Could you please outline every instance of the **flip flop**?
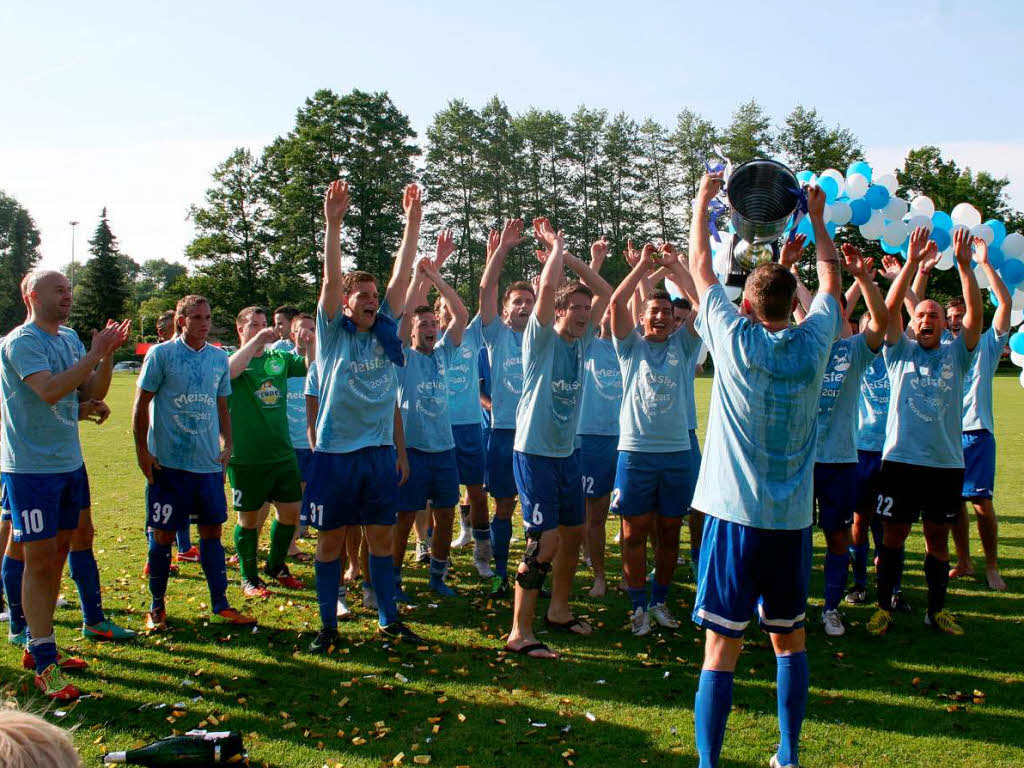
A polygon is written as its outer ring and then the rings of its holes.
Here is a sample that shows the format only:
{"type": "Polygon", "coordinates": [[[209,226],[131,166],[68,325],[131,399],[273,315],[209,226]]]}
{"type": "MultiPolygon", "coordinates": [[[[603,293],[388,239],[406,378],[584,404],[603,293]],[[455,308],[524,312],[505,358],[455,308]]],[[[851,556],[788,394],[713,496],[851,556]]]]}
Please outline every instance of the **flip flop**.
{"type": "MultiPolygon", "coordinates": [[[[575,628],[585,626],[584,622],[576,617],[567,622],[557,622],[552,620],[545,615],[544,621],[547,626],[552,629],[576,635],[585,636],[593,633],[593,627],[590,633],[580,632],[575,628]]],[[[588,623],[586,626],[590,626],[588,623]]]]}
{"type": "Polygon", "coordinates": [[[514,653],[532,658],[549,658],[545,657],[532,655],[533,652],[541,650],[551,652],[551,650],[546,644],[539,642],[535,642],[517,649],[506,645],[503,650],[509,653],[514,653]]]}

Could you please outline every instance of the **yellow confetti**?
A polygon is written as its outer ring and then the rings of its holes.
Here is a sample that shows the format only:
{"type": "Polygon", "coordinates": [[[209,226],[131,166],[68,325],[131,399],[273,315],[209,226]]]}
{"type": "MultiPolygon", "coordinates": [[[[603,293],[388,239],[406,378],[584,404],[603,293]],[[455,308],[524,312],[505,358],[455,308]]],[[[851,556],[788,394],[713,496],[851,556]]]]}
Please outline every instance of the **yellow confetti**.
{"type": "Polygon", "coordinates": [[[405,757],[404,752],[399,752],[391,761],[393,766],[399,766],[403,761],[405,757]]]}
{"type": "Polygon", "coordinates": [[[356,737],[352,739],[352,743],[357,746],[363,745],[367,743],[365,738],[361,737],[356,737]]]}
{"type": "Polygon", "coordinates": [[[463,713],[458,713],[457,717],[460,722],[465,722],[467,718],[466,717],[463,713]]]}
{"type": "Polygon", "coordinates": [[[413,759],[413,763],[420,765],[428,765],[431,761],[431,755],[416,755],[413,759]]]}

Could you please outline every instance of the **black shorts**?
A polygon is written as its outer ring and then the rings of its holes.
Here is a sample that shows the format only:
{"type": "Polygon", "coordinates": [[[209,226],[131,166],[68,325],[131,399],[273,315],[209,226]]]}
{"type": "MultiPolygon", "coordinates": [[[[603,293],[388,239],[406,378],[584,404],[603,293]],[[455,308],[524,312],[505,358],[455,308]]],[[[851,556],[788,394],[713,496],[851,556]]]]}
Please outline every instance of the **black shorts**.
{"type": "Polygon", "coordinates": [[[876,511],[884,520],[897,523],[914,523],[921,517],[928,522],[952,524],[956,519],[960,510],[964,473],[963,468],[937,468],[893,462],[883,460],[878,480],[879,490],[876,511]]]}

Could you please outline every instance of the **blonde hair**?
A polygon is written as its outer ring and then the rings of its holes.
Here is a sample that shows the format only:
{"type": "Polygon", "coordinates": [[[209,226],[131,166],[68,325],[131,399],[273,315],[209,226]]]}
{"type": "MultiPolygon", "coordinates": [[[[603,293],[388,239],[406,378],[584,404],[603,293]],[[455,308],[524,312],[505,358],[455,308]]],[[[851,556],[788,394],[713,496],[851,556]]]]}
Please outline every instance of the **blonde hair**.
{"type": "Polygon", "coordinates": [[[35,715],[21,710],[0,708],[0,766],[7,768],[81,768],[82,762],[67,732],[35,715]]]}

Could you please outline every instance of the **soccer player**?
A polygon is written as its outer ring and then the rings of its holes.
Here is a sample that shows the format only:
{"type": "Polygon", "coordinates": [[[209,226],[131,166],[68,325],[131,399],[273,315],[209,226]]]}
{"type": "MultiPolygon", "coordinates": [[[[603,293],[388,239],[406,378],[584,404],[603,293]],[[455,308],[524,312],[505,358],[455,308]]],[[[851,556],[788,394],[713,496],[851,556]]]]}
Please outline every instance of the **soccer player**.
{"type": "Polygon", "coordinates": [[[795,306],[796,279],[782,264],[765,264],[752,271],[746,281],[739,310],[729,301],[714,272],[708,230],[708,206],[721,185],[718,175],[705,175],[697,195],[690,232],[690,265],[700,303],[696,326],[714,361],[715,370],[705,449],[693,505],[706,514],[693,621],[707,630],[704,662],[695,701],[696,739],[701,768],[717,765],[732,699],[733,675],[751,615],[757,607],[761,627],[770,634],[777,661],[777,704],[781,739],[770,766],[798,766],[798,738],[807,702],[808,674],[804,624],[811,559],[812,488],[818,395],[830,348],[840,331],[840,278],[837,252],[824,223],[825,193],[818,187],[807,188],[808,208],[815,235],[819,289],[804,323],[791,328],[788,321],[795,306]]]}
{"type": "Polygon", "coordinates": [[[544,622],[551,628],[574,634],[590,634],[593,628],[571,614],[569,593],[578,557],[585,514],[580,465],[574,447],[583,379],[583,351],[595,334],[591,314],[602,315],[608,303],[611,288],[588,264],[564,252],[563,233],[556,233],[547,219],[534,219],[535,235],[551,250],[544,258],[537,301],[527,322],[522,343],[523,375],[522,398],[517,409],[514,451],[514,475],[519,495],[527,543],[524,558],[517,571],[513,623],[504,649],[535,658],[558,658],[556,654],[535,638],[533,624],[538,595],[554,560],[552,594],[544,622]],[[564,265],[573,270],[583,282],[561,286],[564,265]]]}
{"type": "Polygon", "coordinates": [[[264,572],[282,586],[291,589],[301,588],[304,584],[292,575],[284,562],[296,528],[303,491],[298,463],[290,438],[287,408],[289,379],[302,380],[312,353],[312,333],[306,331],[301,341],[310,356],[304,359],[295,353],[268,347],[279,337],[277,328],[268,328],[266,314],[260,307],[252,306],[240,311],[235,321],[241,347],[229,359],[232,386],[228,402],[231,420],[232,452],[227,471],[233,494],[233,505],[239,519],[234,531],[234,541],[239,557],[243,593],[248,597],[268,598],[271,592],[259,575],[257,556],[261,507],[272,502],[277,510],[271,529],[269,554],[264,572]]]}
{"type": "Polygon", "coordinates": [[[147,523],[153,530],[148,556],[151,606],[146,618],[146,628],[156,632],[167,627],[165,599],[174,535],[192,515],[198,520],[200,559],[210,593],[214,620],[240,625],[256,624],[256,619],[231,608],[226,597],[227,577],[221,531],[227,516],[224,482],[225,468],[232,452],[232,436],[227,399],[231,391],[228,355],[207,342],[212,319],[210,304],[203,296],[187,295],[177,302],[176,322],[179,332],[173,341],[153,346],[148,351],[139,376],[133,412],[133,428],[138,464],[147,481],[146,496],[147,523]]]}
{"type": "Polygon", "coordinates": [[[882,635],[892,623],[892,597],[894,585],[903,574],[900,552],[914,522],[923,515],[926,553],[924,571],[929,593],[925,624],[952,635],[963,635],[963,629],[945,608],[949,576],[949,526],[956,521],[964,479],[964,455],[961,436],[964,384],[981,335],[982,312],[980,291],[971,264],[971,239],[967,230],[956,230],[953,240],[958,270],[966,308],[959,335],[949,344],[942,343],[945,320],[941,306],[933,300],[922,300],[915,308],[911,324],[914,339],[904,333],[900,308],[912,277],[921,262],[937,255],[937,247],[926,228],[918,227],[911,236],[905,265],[891,286],[886,301],[889,316],[884,355],[890,382],[890,403],[879,483],[877,512],[883,520],[884,532],[878,566],[878,608],[867,625],[869,633],[882,635]]]}
{"type": "Polygon", "coordinates": [[[680,625],[665,604],[678,556],[681,523],[689,509],[696,480],[690,455],[689,419],[686,381],[692,386],[696,355],[701,343],[690,322],[675,329],[671,296],[661,288],[650,293],[643,302],[641,320],[642,336],[635,327],[627,302],[648,272],[664,266],[679,284],[689,279],[674,249],[667,245],[659,254],[649,242],[643,249],[636,265],[614,292],[611,301],[611,324],[614,344],[623,376],[623,399],[619,417],[620,435],[611,510],[621,516],[623,563],[631,608],[631,628],[634,636],[648,635],[652,616],[660,626],[675,629],[680,625]],[[657,532],[655,548],[655,574],[648,599],[646,559],[646,543],[655,528],[657,532]]]}
{"type": "MultiPolygon", "coordinates": [[[[523,220],[514,219],[506,222],[497,244],[488,258],[480,283],[479,300],[481,330],[488,354],[491,376],[491,428],[487,448],[485,483],[488,492],[495,501],[495,513],[490,525],[490,541],[495,565],[490,596],[505,597],[509,594],[508,575],[508,555],[512,534],[512,517],[515,507],[517,491],[513,468],[513,450],[516,426],[516,413],[522,392],[523,372],[521,349],[524,330],[533,310],[536,295],[531,283],[524,281],[514,282],[505,289],[500,318],[498,312],[499,277],[506,257],[511,249],[523,241],[523,220]]],[[[475,562],[486,554],[486,549],[481,543],[481,551],[475,550],[475,562]]]]}
{"type": "Polygon", "coordinates": [[[296,343],[292,335],[293,321],[300,313],[294,306],[282,305],[275,309],[273,313],[274,328],[278,338],[268,346],[271,350],[292,351],[296,350],[296,343]]]}
{"type": "MultiPolygon", "coordinates": [[[[290,377],[288,381],[288,401],[287,410],[290,440],[298,463],[303,491],[305,487],[312,450],[308,435],[308,429],[305,393],[307,376],[290,377]]],[[[308,352],[312,361],[315,357],[315,319],[307,313],[299,313],[292,321],[290,337],[296,353],[305,358],[308,352]]],[[[300,526],[296,530],[288,554],[301,562],[312,562],[312,556],[298,549],[296,539],[304,535],[304,527],[300,526]]],[[[312,363],[308,367],[312,371],[312,363]]]]}
{"type": "Polygon", "coordinates": [[[167,310],[160,315],[156,321],[157,344],[170,340],[175,336],[174,317],[174,310],[167,310]]]}
{"type": "Polygon", "coordinates": [[[88,353],[74,331],[62,325],[69,316],[73,297],[69,281],[59,272],[36,270],[24,278],[22,295],[29,312],[25,323],[8,333],[0,347],[0,388],[3,392],[2,459],[3,484],[12,513],[13,539],[24,544],[24,579],[22,589],[22,606],[31,637],[25,654],[36,669],[35,683],[47,697],[62,701],[77,699],[81,692],[62,676],[53,625],[53,617],[64,563],[82,511],[90,507],[88,480],[84,466],[78,432],[79,392],[90,400],[94,384],[101,385],[104,374],[96,371],[127,338],[129,323],[111,324],[95,335],[88,353]]]}
{"type": "Polygon", "coordinates": [[[449,412],[448,382],[452,361],[460,357],[460,347],[468,319],[468,314],[459,296],[440,276],[440,265],[455,250],[451,232],[443,231],[438,237],[436,259],[419,259],[406,304],[408,310],[403,316],[399,332],[406,346],[406,364],[399,372],[398,402],[401,413],[410,470],[409,478],[399,491],[399,519],[395,531],[393,547],[396,592],[403,601],[409,602],[401,588],[401,570],[410,531],[416,514],[430,503],[433,531],[429,564],[429,588],[442,597],[453,597],[457,592],[445,583],[454,517],[454,508],[459,498],[459,471],[449,412]],[[425,301],[430,284],[434,285],[454,315],[440,342],[437,317],[425,301]]]}
{"type": "Polygon", "coordinates": [[[398,383],[395,367],[404,365],[403,350],[392,315],[401,316],[410,280],[422,209],[418,187],[409,184],[402,200],[407,219],[405,232],[383,303],[379,303],[376,279],[363,271],[341,273],[341,226],[350,201],[347,182],[334,181],[325,194],[324,210],[326,219],[324,279],[317,309],[316,353],[320,395],[313,460],[303,502],[310,524],[319,530],[315,566],[317,595],[322,626],[310,647],[311,653],[327,653],[337,639],[337,592],[342,573],[340,558],[350,526],[362,526],[369,547],[368,574],[375,593],[381,635],[420,644],[421,638],[399,619],[395,596],[392,557],[392,538],[397,512],[399,486],[407,480],[409,469],[396,399],[398,383]]]}

